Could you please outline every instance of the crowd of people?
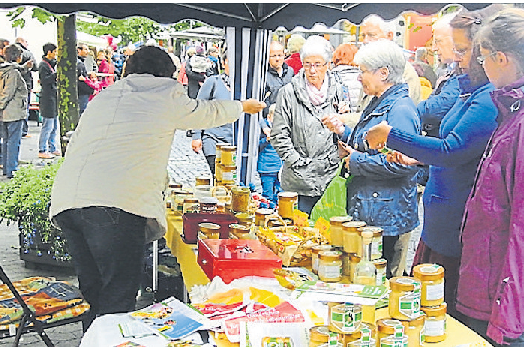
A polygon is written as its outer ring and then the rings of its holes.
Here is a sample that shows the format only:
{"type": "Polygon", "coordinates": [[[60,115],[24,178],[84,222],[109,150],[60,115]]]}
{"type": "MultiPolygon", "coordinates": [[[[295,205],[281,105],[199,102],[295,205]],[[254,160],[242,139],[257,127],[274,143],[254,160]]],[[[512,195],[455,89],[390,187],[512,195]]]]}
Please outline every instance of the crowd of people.
{"type": "MultiPolygon", "coordinates": [[[[395,32],[379,15],[370,15],[361,22],[359,44],[342,44],[335,48],[325,37],[292,35],[287,41],[270,41],[263,100],[232,101],[227,47],[189,45],[182,60],[169,50],[146,46],[129,53],[124,63],[111,63],[113,51],[100,51],[97,56],[98,69],[86,63],[90,48],[78,45],[79,110],[82,116],[52,190],[51,218],[66,234],[84,296],[92,306],[91,317],[84,322],[86,329],[97,314],[132,311],[137,290],[144,243],[161,237],[165,229],[162,195],[171,141],[174,129],[192,129],[192,150],[203,153],[213,174],[216,143],[235,143],[232,124],[242,112],[259,113],[260,134],[257,167],[264,195],[275,208],[280,190],[298,192],[298,209],[310,213],[343,162],[351,178],[347,185],[347,212],[352,218],[384,229],[383,255],[387,262],[387,278],[407,274],[406,257],[412,232],[422,221],[423,228],[413,264],[436,263],[445,267],[445,299],[450,313],[495,345],[524,346],[523,215],[521,193],[524,170],[519,155],[523,153],[524,48],[519,42],[524,38],[524,10],[495,4],[473,12],[461,8],[443,15],[433,24],[432,50],[439,62],[431,67],[421,50],[417,62],[407,59],[405,50],[394,42],[395,32]],[[423,185],[423,221],[418,216],[419,192],[423,185]]],[[[37,63],[27,52],[27,42],[17,40],[17,46],[1,41],[0,102],[4,174],[11,178],[16,168],[32,82],[29,78],[37,63]]],[[[38,69],[41,86],[40,111],[44,119],[39,147],[42,158],[60,154],[56,140],[56,45],[46,44],[38,69]]]]}

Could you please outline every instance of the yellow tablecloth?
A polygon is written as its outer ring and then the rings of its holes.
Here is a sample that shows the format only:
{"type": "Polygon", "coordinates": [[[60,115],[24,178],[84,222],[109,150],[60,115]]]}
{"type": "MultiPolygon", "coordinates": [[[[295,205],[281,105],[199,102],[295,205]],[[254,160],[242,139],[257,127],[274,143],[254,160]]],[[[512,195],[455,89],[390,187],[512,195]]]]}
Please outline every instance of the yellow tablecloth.
{"type": "MultiPolygon", "coordinates": [[[[167,246],[171,249],[172,253],[177,259],[180,266],[186,287],[189,291],[196,284],[201,285],[209,283],[210,281],[197,263],[196,245],[189,245],[184,243],[181,236],[182,232],[182,217],[176,216],[168,210],[167,215],[168,229],[165,237],[167,246]]],[[[464,344],[473,347],[477,347],[492,346],[477,334],[449,315],[447,317],[447,337],[445,341],[438,343],[425,343],[424,346],[441,347],[452,347],[464,344]]],[[[223,336],[219,336],[216,342],[219,347],[236,347],[240,345],[231,343],[223,336]]],[[[376,312],[376,320],[388,317],[388,313],[387,309],[381,309],[376,312]]]]}

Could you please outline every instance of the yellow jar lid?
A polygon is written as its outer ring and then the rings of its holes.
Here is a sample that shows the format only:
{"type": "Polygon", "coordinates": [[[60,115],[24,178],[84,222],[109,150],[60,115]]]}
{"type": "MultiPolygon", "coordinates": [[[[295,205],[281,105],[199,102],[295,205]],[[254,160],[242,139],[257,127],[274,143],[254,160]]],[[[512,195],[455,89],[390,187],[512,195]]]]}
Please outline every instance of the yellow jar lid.
{"type": "Polygon", "coordinates": [[[444,268],[437,264],[420,264],[414,267],[413,272],[414,277],[422,281],[435,281],[444,278],[444,268]]]}
{"type": "Polygon", "coordinates": [[[357,253],[349,253],[348,255],[350,259],[350,261],[356,263],[360,262],[361,258],[357,253]]]}
{"type": "Polygon", "coordinates": [[[420,287],[420,281],[411,277],[403,276],[399,277],[395,277],[390,280],[390,286],[391,290],[400,291],[412,291],[415,289],[415,285],[419,285],[420,287]]]}
{"type": "Polygon", "coordinates": [[[222,151],[236,151],[236,146],[229,145],[227,146],[223,146],[221,147],[222,151]]]}
{"type": "Polygon", "coordinates": [[[217,150],[219,148],[227,147],[225,146],[231,146],[231,144],[227,143],[217,143],[216,146],[217,150]]]}
{"type": "Polygon", "coordinates": [[[403,327],[403,326],[402,322],[398,320],[388,319],[381,319],[377,321],[377,328],[378,332],[380,332],[391,335],[395,333],[395,328],[399,326],[403,327]]]}
{"type": "Polygon", "coordinates": [[[315,326],[311,328],[310,329],[310,338],[312,341],[319,342],[328,342],[329,339],[329,335],[330,331],[328,326],[323,325],[321,326],[315,326]]]}
{"type": "Polygon", "coordinates": [[[362,221],[350,221],[342,224],[342,227],[345,229],[349,229],[352,231],[357,231],[357,229],[362,227],[366,226],[366,222],[362,221]]]}
{"type": "Polygon", "coordinates": [[[278,194],[278,198],[293,199],[297,199],[298,197],[298,193],[294,192],[281,192],[278,194]]]}
{"type": "Polygon", "coordinates": [[[423,326],[425,321],[425,314],[423,314],[418,317],[409,321],[401,321],[405,328],[419,326],[423,326]]]}
{"type": "Polygon", "coordinates": [[[386,260],[382,258],[374,260],[372,262],[375,266],[377,268],[383,268],[387,266],[387,260],[386,260]]]}
{"type": "Polygon", "coordinates": [[[340,227],[343,223],[350,222],[352,219],[352,217],[348,216],[336,216],[331,218],[330,219],[330,224],[336,225],[340,225],[340,227]]]}
{"type": "Polygon", "coordinates": [[[220,225],[214,223],[210,223],[204,222],[206,223],[202,223],[198,224],[200,231],[207,234],[208,233],[212,233],[216,232],[220,229],[220,225]]]}
{"type": "Polygon", "coordinates": [[[230,224],[229,227],[232,231],[240,233],[248,233],[250,232],[250,228],[247,226],[239,224],[230,224]]]}
{"type": "Polygon", "coordinates": [[[192,197],[187,197],[189,198],[184,198],[183,204],[187,203],[199,203],[198,198],[192,197]]]}
{"type": "Polygon", "coordinates": [[[383,228],[374,226],[364,226],[359,229],[360,232],[368,231],[373,233],[373,236],[379,236],[382,234],[383,230],[383,228]]]}
{"type": "Polygon", "coordinates": [[[421,310],[429,317],[436,317],[441,316],[446,314],[447,310],[447,303],[443,302],[441,305],[428,307],[421,307],[421,310]]]}
{"type": "Polygon", "coordinates": [[[333,248],[333,246],[329,245],[317,245],[312,247],[312,253],[317,254],[322,251],[331,251],[333,248]]]}
{"type": "Polygon", "coordinates": [[[320,252],[319,253],[319,259],[328,260],[338,260],[341,258],[342,254],[342,252],[338,251],[322,251],[320,252]]]}

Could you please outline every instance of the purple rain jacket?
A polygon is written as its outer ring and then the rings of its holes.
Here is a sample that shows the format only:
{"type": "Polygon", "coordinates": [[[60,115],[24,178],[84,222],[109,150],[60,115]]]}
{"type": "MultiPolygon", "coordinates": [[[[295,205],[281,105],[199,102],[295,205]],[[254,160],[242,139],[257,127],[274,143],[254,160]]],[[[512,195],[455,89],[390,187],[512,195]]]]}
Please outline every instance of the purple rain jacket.
{"type": "Polygon", "coordinates": [[[492,98],[499,111],[497,121],[499,125],[487,146],[479,166],[474,184],[466,205],[461,235],[463,247],[457,296],[457,309],[468,316],[480,320],[489,321],[487,335],[498,343],[502,343],[505,337],[516,338],[523,334],[524,330],[524,101],[524,77],[513,84],[492,92],[492,98]]]}

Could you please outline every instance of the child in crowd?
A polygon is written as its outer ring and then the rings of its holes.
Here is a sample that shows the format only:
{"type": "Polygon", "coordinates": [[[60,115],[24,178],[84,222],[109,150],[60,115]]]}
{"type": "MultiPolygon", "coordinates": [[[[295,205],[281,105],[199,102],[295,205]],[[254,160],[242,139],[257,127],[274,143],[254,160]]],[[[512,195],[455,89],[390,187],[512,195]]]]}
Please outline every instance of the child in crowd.
{"type": "Polygon", "coordinates": [[[89,78],[85,80],[85,83],[95,90],[93,91],[94,92],[90,95],[88,100],[90,101],[102,90],[102,86],[98,80],[96,73],[97,72],[91,71],[89,74],[89,78]]]}
{"type": "Polygon", "coordinates": [[[272,104],[269,109],[269,113],[266,119],[261,119],[259,123],[262,131],[259,142],[259,152],[257,166],[257,170],[260,176],[262,188],[262,195],[270,201],[270,208],[274,208],[278,202],[278,193],[281,191],[279,177],[278,178],[279,172],[282,166],[282,161],[276,151],[270,143],[270,134],[273,121],[273,117],[276,106],[276,104],[272,104]]]}

